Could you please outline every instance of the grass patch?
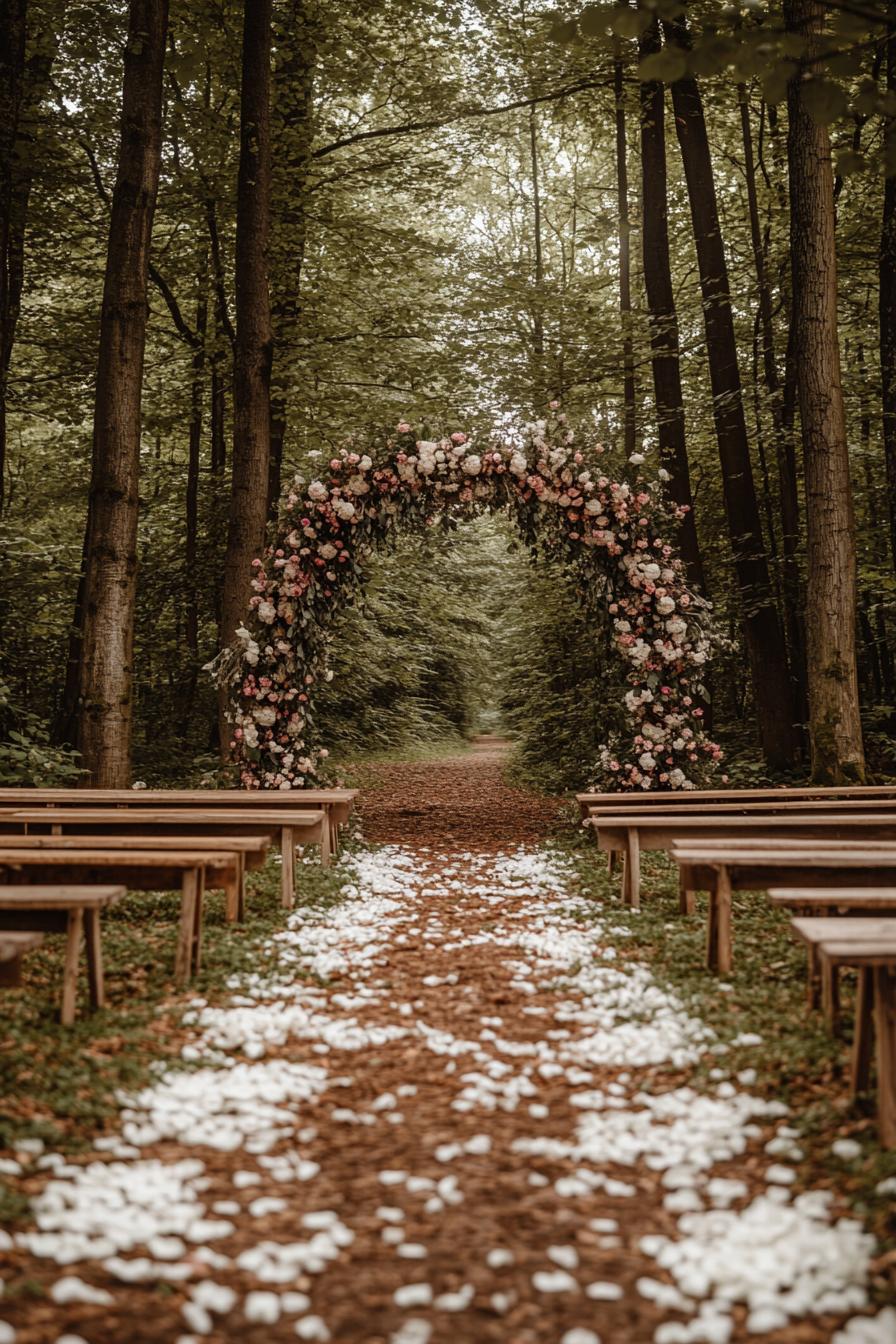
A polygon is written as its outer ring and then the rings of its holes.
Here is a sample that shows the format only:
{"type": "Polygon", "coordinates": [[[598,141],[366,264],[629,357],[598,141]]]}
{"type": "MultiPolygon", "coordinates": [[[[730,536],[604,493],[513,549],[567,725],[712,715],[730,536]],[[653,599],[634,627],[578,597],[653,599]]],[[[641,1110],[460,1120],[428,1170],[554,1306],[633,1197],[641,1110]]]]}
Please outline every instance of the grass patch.
{"type": "MultiPolygon", "coordinates": [[[[259,968],[259,948],[267,938],[284,927],[286,914],[280,906],[280,863],[275,859],[248,877],[247,921],[240,925],[226,924],[222,893],[206,896],[202,970],[188,988],[176,987],[172,974],[181,900],[178,893],[134,893],[104,914],[102,921],[107,1007],[91,1014],[86,1001],[86,976],[81,975],[78,1019],[66,1029],[57,1022],[65,938],[49,935],[42,947],[26,958],[23,988],[3,991],[0,1044],[0,1147],[11,1149],[23,1140],[40,1139],[55,1149],[71,1152],[88,1144],[117,1118],[116,1090],[145,1086],[153,1065],[162,1060],[179,1061],[181,1012],[197,993],[212,1002],[228,997],[228,978],[259,968]]],[[[322,909],[339,902],[346,874],[338,865],[326,870],[310,862],[297,868],[298,904],[322,909]]],[[[0,1219],[15,1213],[17,1198],[0,1184],[0,1219]]]]}
{"type": "MultiPolygon", "coordinates": [[[[761,1095],[782,1100],[791,1108],[790,1123],[800,1130],[810,1180],[846,1195],[885,1244],[896,1245],[896,1200],[875,1193],[878,1182],[896,1174],[896,1152],[882,1149],[877,1139],[873,1098],[861,1098],[856,1106],[849,1102],[849,1038],[835,1039],[826,1030],[820,1013],[807,1007],[806,954],[789,933],[789,915],[771,905],[764,893],[734,893],[734,970],[722,979],[705,968],[706,897],[699,897],[696,916],[679,914],[677,868],[665,854],[642,854],[642,911],[631,911],[620,903],[620,876],[607,874],[605,857],[588,837],[579,836],[562,844],[574,867],[577,895],[594,902],[595,917],[619,932],[619,949],[648,964],[657,981],[675,993],[691,1013],[708,1023],[730,1050],[717,1058],[712,1056],[694,1071],[694,1085],[711,1084],[710,1071],[718,1065],[733,1074],[755,1069],[756,1079],[744,1085],[761,1095]],[[847,1164],[831,1155],[832,1141],[847,1136],[862,1143],[862,1156],[847,1164]],[[761,1045],[737,1045],[737,1038],[747,1034],[762,1037],[761,1045]]],[[[844,1019],[851,1032],[853,980],[844,975],[844,1019]]]]}

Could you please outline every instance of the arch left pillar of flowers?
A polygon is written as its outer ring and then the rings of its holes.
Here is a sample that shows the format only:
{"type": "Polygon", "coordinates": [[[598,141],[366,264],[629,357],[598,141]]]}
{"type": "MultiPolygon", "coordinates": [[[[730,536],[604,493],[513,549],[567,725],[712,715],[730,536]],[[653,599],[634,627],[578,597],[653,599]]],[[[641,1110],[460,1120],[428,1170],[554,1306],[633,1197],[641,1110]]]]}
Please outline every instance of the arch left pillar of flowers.
{"type": "MultiPolygon", "coordinates": [[[[657,487],[636,471],[634,482],[613,479],[604,471],[602,446],[580,449],[562,413],[553,405],[551,417],[526,426],[520,437],[478,453],[460,431],[438,442],[417,440],[409,423],[400,423],[379,457],[346,449],[330,460],[326,475],[306,485],[298,478],[284,499],[277,539],[254,564],[250,612],[233,648],[217,661],[217,675],[232,684],[232,750],[244,787],[289,790],[320,784],[327,751],[316,738],[313,703],[316,687],[328,677],[327,654],[331,618],[363,582],[364,559],[397,527],[421,527],[443,511],[466,517],[487,508],[509,510],[527,540],[542,539],[585,563],[604,590],[627,686],[621,708],[624,727],[608,737],[595,768],[595,785],[610,789],[689,789],[704,781],[720,761],[720,748],[706,737],[702,722],[702,669],[712,649],[708,605],[690,592],[669,532],[674,526],[657,487]]],[[[645,459],[636,453],[629,463],[638,470],[645,459]]]]}

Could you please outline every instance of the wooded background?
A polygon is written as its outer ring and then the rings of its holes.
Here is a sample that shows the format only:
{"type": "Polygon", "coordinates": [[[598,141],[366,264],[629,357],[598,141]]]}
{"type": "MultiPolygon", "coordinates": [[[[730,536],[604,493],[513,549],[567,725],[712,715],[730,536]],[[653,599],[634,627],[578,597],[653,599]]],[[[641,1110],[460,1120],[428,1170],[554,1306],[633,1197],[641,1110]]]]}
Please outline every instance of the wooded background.
{"type": "MultiPolygon", "coordinates": [[[[894,768],[896,616],[896,7],[857,3],[568,5],[449,0],[170,0],[0,0],[0,776],[14,780],[87,777],[101,783],[196,778],[217,760],[221,713],[205,667],[246,610],[249,571],[285,479],[317,473],[351,434],[376,447],[399,418],[486,435],[559,399],[573,421],[668,472],[670,499],[694,505],[680,541],[693,583],[711,597],[730,643],[712,672],[713,726],[742,778],[807,774],[832,783],[894,768]]],[[[499,720],[519,734],[526,767],[553,783],[583,782],[601,725],[607,639],[593,603],[559,567],[532,568],[500,518],[408,541],[375,565],[368,604],[342,620],[321,728],[339,751],[401,746],[499,720]]]]}

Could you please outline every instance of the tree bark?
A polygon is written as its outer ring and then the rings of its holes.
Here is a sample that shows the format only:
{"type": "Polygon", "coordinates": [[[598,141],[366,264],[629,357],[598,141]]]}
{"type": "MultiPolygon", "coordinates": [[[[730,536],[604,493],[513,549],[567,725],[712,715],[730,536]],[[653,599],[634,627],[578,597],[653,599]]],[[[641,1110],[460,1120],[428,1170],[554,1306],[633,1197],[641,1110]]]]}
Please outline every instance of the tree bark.
{"type": "Polygon", "coordinates": [[[533,404],[541,407],[546,399],[544,313],[544,269],[542,239],[542,219],[536,112],[534,106],[529,111],[530,166],[532,189],[534,257],[535,261],[532,309],[533,377],[533,404]]]}
{"type": "MultiPolygon", "coordinates": [[[[270,120],[270,71],[272,0],[245,0],[244,13],[235,277],[236,335],[234,366],[234,421],[231,499],[223,584],[220,638],[222,646],[229,644],[248,611],[252,562],[263,550],[268,507],[270,443],[272,332],[268,279],[271,185],[270,120]]],[[[228,699],[228,687],[221,687],[222,720],[228,699]]],[[[222,722],[222,749],[226,747],[230,737],[222,722]]]]}
{"type": "Polygon", "coordinates": [[[307,0],[291,0],[278,25],[277,40],[278,60],[274,86],[273,127],[274,160],[272,186],[273,195],[271,288],[274,343],[270,460],[268,501],[270,517],[276,516],[280,496],[284,449],[291,409],[288,376],[280,371],[286,359],[295,361],[302,316],[301,287],[307,229],[306,197],[313,138],[313,87],[317,56],[316,33],[307,0]]]}
{"type": "Polygon", "coordinates": [[[759,330],[763,376],[771,417],[778,476],[782,558],[782,587],[790,666],[794,692],[794,706],[798,722],[805,723],[808,707],[806,686],[805,643],[801,583],[798,559],[800,523],[792,424],[788,429],[785,420],[782,389],[778,373],[775,345],[771,288],[766,261],[766,250],[760,223],[750,111],[746,85],[740,84],[738,89],[751,241],[757,282],[759,330]]]}
{"type": "MultiPolygon", "coordinates": [[[[792,691],[783,630],[773,595],[750,455],[726,263],[710,151],[701,95],[696,79],[689,75],[671,84],[675,123],[685,175],[699,268],[716,434],[719,450],[728,527],[741,601],[744,630],[762,749],[770,768],[786,768],[793,762],[797,747],[792,691]]],[[[686,49],[690,40],[683,20],[663,25],[673,44],[686,49]]]]}
{"type": "Polygon", "coordinates": [[[52,23],[45,23],[39,31],[30,31],[27,0],[0,0],[0,514],[5,502],[8,396],[8,381],[23,292],[25,231],[35,167],[36,116],[46,94],[65,16],[66,0],[57,0],[52,23]]]}
{"type": "Polygon", "coordinates": [[[637,442],[636,395],[631,288],[631,229],[630,225],[624,68],[620,43],[617,38],[614,56],[615,138],[619,259],[619,290],[623,361],[624,446],[627,458],[635,451],[637,442]]]}
{"type": "MultiPolygon", "coordinates": [[[[649,319],[652,367],[660,461],[669,478],[666,488],[670,500],[689,509],[680,526],[678,541],[691,584],[705,592],[703,567],[696,527],[688,457],[679,352],[679,332],[672,277],[669,241],[664,91],[662,83],[651,81],[640,85],[641,204],[642,214],[642,261],[649,319]]],[[[640,59],[660,49],[659,31],[655,20],[639,42],[640,59]]]]}
{"type": "Polygon", "coordinates": [[[149,255],[160,168],[162,81],[168,18],[168,0],[131,0],[125,61],[120,146],[112,205],[101,318],[91,475],[86,536],[78,743],[90,785],[121,788],[129,785],[133,709],[132,686],[142,382],[148,309],[147,298],[149,255]]]}
{"type": "MultiPolygon", "coordinates": [[[[882,394],[883,439],[889,512],[889,524],[892,562],[896,565],[896,116],[890,115],[885,119],[884,138],[885,174],[879,260],[879,317],[882,394]]],[[[886,88],[891,97],[896,93],[896,21],[889,26],[886,44],[886,88]]]]}
{"type": "Polygon", "coordinates": [[[0,514],[5,501],[6,454],[7,384],[18,306],[14,292],[15,285],[11,255],[13,232],[13,206],[18,168],[16,153],[25,74],[27,0],[0,0],[0,514]]]}
{"type": "Polygon", "coordinates": [[[865,775],[856,666],[856,607],[857,603],[855,529],[842,389],[837,323],[837,278],[831,149],[828,130],[813,120],[803,102],[802,87],[806,72],[818,50],[825,9],[817,0],[786,0],[785,17],[788,30],[805,38],[805,65],[791,82],[788,95],[788,154],[791,213],[794,353],[804,459],[807,526],[807,603],[806,608],[809,721],[813,779],[818,783],[839,784],[861,781],[865,775]]]}

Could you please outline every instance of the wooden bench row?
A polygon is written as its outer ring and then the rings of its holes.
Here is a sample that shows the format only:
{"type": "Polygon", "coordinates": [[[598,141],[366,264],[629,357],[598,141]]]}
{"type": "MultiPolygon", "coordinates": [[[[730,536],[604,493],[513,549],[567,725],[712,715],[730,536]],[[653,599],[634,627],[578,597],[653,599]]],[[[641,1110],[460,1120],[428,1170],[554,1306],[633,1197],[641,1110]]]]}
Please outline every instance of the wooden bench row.
{"type": "Polygon", "coordinates": [[[295,903],[295,846],[319,844],[323,864],[328,862],[356,794],[348,789],[314,793],[324,806],[309,810],[305,794],[289,796],[222,791],[167,791],[154,795],[166,805],[146,800],[148,791],[0,790],[0,938],[8,951],[0,984],[18,983],[23,953],[45,932],[67,932],[61,1020],[73,1021],[80,942],[85,937],[91,1003],[97,1007],[103,1000],[102,959],[99,932],[99,910],[129,890],[181,890],[181,910],[175,965],[176,979],[186,981],[201,965],[203,899],[206,889],[218,887],[225,891],[228,920],[244,917],[246,871],[263,865],[271,841],[279,842],[282,863],[281,902],[287,909],[295,903]],[[94,795],[90,807],[78,807],[84,793],[94,795]]]}

